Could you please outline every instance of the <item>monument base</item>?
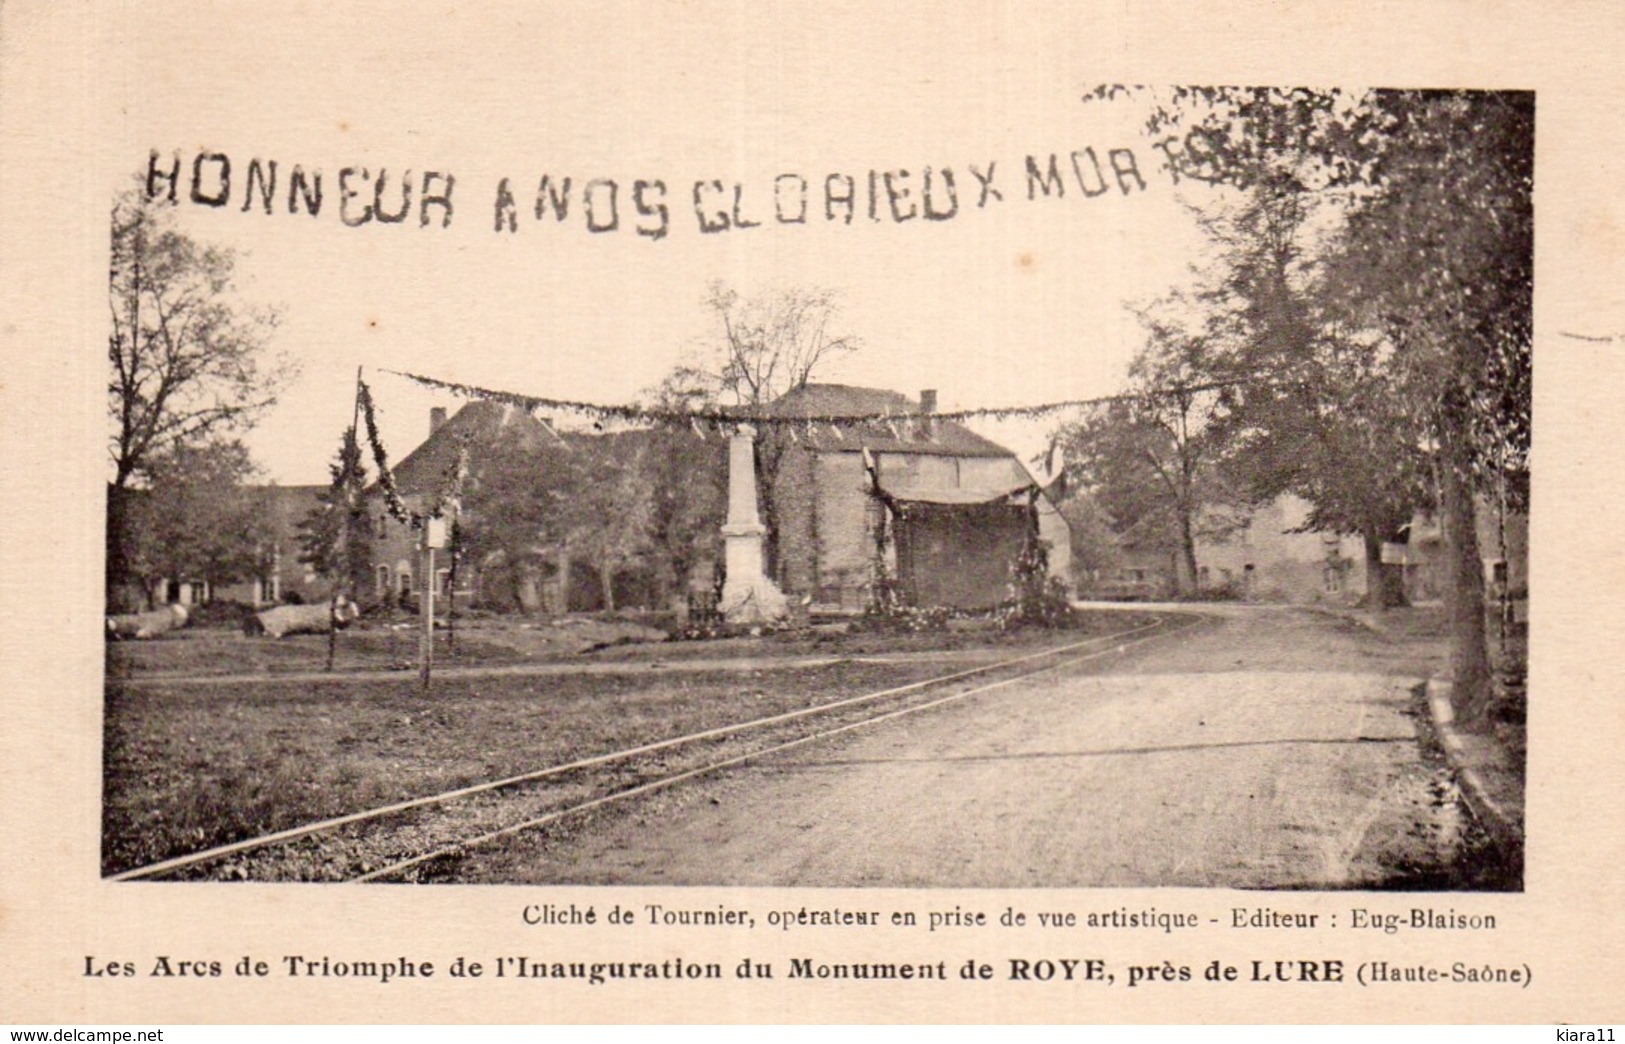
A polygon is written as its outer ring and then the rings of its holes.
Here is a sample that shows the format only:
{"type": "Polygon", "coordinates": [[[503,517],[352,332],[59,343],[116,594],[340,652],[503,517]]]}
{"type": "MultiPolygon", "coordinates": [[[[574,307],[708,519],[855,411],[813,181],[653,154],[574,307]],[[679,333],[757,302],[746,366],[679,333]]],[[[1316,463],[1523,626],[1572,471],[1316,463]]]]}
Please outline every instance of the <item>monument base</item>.
{"type": "Polygon", "coordinates": [[[731,523],[723,527],[725,542],[725,580],[718,607],[725,620],[731,625],[750,626],[778,623],[789,616],[788,602],[784,594],[763,571],[762,541],[765,528],[759,524],[731,523]]]}

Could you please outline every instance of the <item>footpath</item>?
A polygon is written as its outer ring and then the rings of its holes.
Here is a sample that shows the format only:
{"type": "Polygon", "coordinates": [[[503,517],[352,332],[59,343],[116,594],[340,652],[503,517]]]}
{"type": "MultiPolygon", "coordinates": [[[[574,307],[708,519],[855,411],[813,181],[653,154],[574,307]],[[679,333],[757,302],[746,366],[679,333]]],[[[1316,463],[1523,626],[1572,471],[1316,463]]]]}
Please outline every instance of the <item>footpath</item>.
{"type": "MultiPolygon", "coordinates": [[[[1521,860],[1524,838],[1524,756],[1522,727],[1492,726],[1471,730],[1457,727],[1451,703],[1453,684],[1448,671],[1438,671],[1426,680],[1425,700],[1434,733],[1459,782],[1462,796],[1472,814],[1504,854],[1521,860]]],[[[1428,610],[1398,609],[1376,614],[1362,610],[1322,610],[1350,620],[1393,642],[1411,642],[1436,638],[1427,628],[1436,619],[1425,615],[1428,610]]]]}

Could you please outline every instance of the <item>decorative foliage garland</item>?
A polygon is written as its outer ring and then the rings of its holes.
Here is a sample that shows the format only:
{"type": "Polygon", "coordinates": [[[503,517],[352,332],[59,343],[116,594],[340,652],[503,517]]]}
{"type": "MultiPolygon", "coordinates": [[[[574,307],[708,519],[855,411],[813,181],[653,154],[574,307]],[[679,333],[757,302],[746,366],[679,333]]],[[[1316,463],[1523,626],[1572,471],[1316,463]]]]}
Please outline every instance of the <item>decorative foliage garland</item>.
{"type": "Polygon", "coordinates": [[[1019,626],[1064,627],[1075,618],[1063,580],[1050,574],[1048,566],[1048,544],[1033,532],[1011,566],[1007,600],[994,610],[994,619],[1001,629],[1008,630],[1019,626]]]}
{"type": "Polygon", "coordinates": [[[384,370],[432,389],[448,392],[464,398],[503,403],[528,411],[566,411],[588,416],[599,422],[622,422],[689,426],[702,435],[705,426],[723,429],[742,423],[805,429],[810,435],[819,424],[830,427],[837,438],[844,438],[839,426],[884,425],[897,435],[899,422],[929,419],[955,421],[977,418],[1004,420],[1015,418],[1032,419],[1059,412],[1123,401],[1142,401],[1166,395],[1187,395],[1258,382],[1256,377],[1246,376],[1163,389],[1044,403],[1026,406],[988,407],[943,412],[891,411],[848,414],[778,414],[757,409],[672,410],[625,404],[606,404],[526,395],[491,389],[399,371],[384,370]]]}
{"type": "Polygon", "coordinates": [[[388,513],[402,524],[412,524],[414,520],[399,494],[379,435],[374,402],[369,387],[358,378],[357,398],[364,419],[367,436],[379,476],[379,487],[383,494],[388,513]]]}
{"type": "MultiPolygon", "coordinates": [[[[792,440],[800,442],[795,429],[802,428],[811,439],[820,425],[827,426],[837,441],[847,440],[841,426],[883,425],[896,437],[901,437],[899,423],[926,419],[958,421],[974,418],[1036,418],[1059,412],[1125,401],[1143,401],[1165,395],[1188,395],[1256,382],[1255,377],[1245,376],[1177,387],[1015,407],[989,407],[942,412],[892,411],[846,414],[784,415],[744,408],[688,410],[648,408],[630,404],[606,404],[526,395],[443,380],[401,371],[383,370],[421,385],[467,398],[510,405],[526,411],[569,411],[589,417],[601,431],[605,422],[688,426],[703,438],[708,428],[725,430],[742,423],[783,428],[792,440]]],[[[419,528],[425,518],[442,516],[448,510],[455,517],[468,469],[468,439],[461,439],[455,462],[443,477],[441,487],[429,500],[426,514],[412,513],[400,494],[379,433],[376,405],[369,386],[357,375],[357,406],[361,413],[387,511],[397,522],[419,528]]],[[[896,601],[896,591],[882,589],[876,592],[879,601],[896,601]]]]}
{"type": "Polygon", "coordinates": [[[401,523],[419,530],[427,518],[452,517],[455,530],[455,520],[460,511],[460,502],[469,467],[469,437],[466,433],[459,438],[455,458],[442,477],[439,487],[429,499],[425,513],[415,513],[410,511],[400,494],[379,433],[375,406],[369,387],[358,378],[357,403],[364,420],[367,437],[379,476],[378,487],[383,495],[388,514],[401,523]]]}

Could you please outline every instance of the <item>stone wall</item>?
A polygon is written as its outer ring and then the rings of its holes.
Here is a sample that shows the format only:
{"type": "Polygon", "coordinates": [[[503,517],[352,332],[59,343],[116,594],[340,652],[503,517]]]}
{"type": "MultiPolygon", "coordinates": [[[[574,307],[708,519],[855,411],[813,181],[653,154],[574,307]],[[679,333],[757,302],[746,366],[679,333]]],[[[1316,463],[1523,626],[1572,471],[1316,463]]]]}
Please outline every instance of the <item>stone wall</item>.
{"type": "Polygon", "coordinates": [[[817,551],[814,579],[814,602],[856,611],[867,607],[873,569],[875,506],[868,489],[869,482],[860,453],[825,453],[816,456],[813,469],[815,496],[812,515],[812,525],[817,551]]]}
{"type": "Polygon", "coordinates": [[[1256,510],[1249,525],[1224,541],[1197,541],[1198,580],[1203,589],[1232,589],[1252,600],[1276,602],[1346,604],[1359,600],[1365,593],[1364,550],[1360,539],[1333,534],[1291,532],[1308,518],[1308,504],[1297,497],[1285,496],[1256,510]]]}
{"type": "Polygon", "coordinates": [[[775,549],[776,559],[773,577],[787,596],[796,602],[813,590],[816,583],[817,557],[817,491],[814,473],[814,454],[803,446],[790,446],[781,456],[773,490],[775,519],[777,526],[775,549]]]}

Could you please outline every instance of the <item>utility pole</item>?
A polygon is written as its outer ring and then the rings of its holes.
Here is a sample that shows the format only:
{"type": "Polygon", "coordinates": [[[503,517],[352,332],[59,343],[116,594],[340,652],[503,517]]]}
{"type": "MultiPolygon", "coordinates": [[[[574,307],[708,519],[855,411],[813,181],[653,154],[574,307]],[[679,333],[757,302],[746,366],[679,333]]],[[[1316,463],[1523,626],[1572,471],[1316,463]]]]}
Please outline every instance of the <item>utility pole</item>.
{"type": "Polygon", "coordinates": [[[435,549],[446,546],[447,524],[445,519],[437,517],[424,518],[421,546],[423,553],[421,591],[419,606],[422,625],[420,644],[420,684],[424,695],[429,694],[433,654],[434,607],[436,580],[434,565],[435,549]]]}

